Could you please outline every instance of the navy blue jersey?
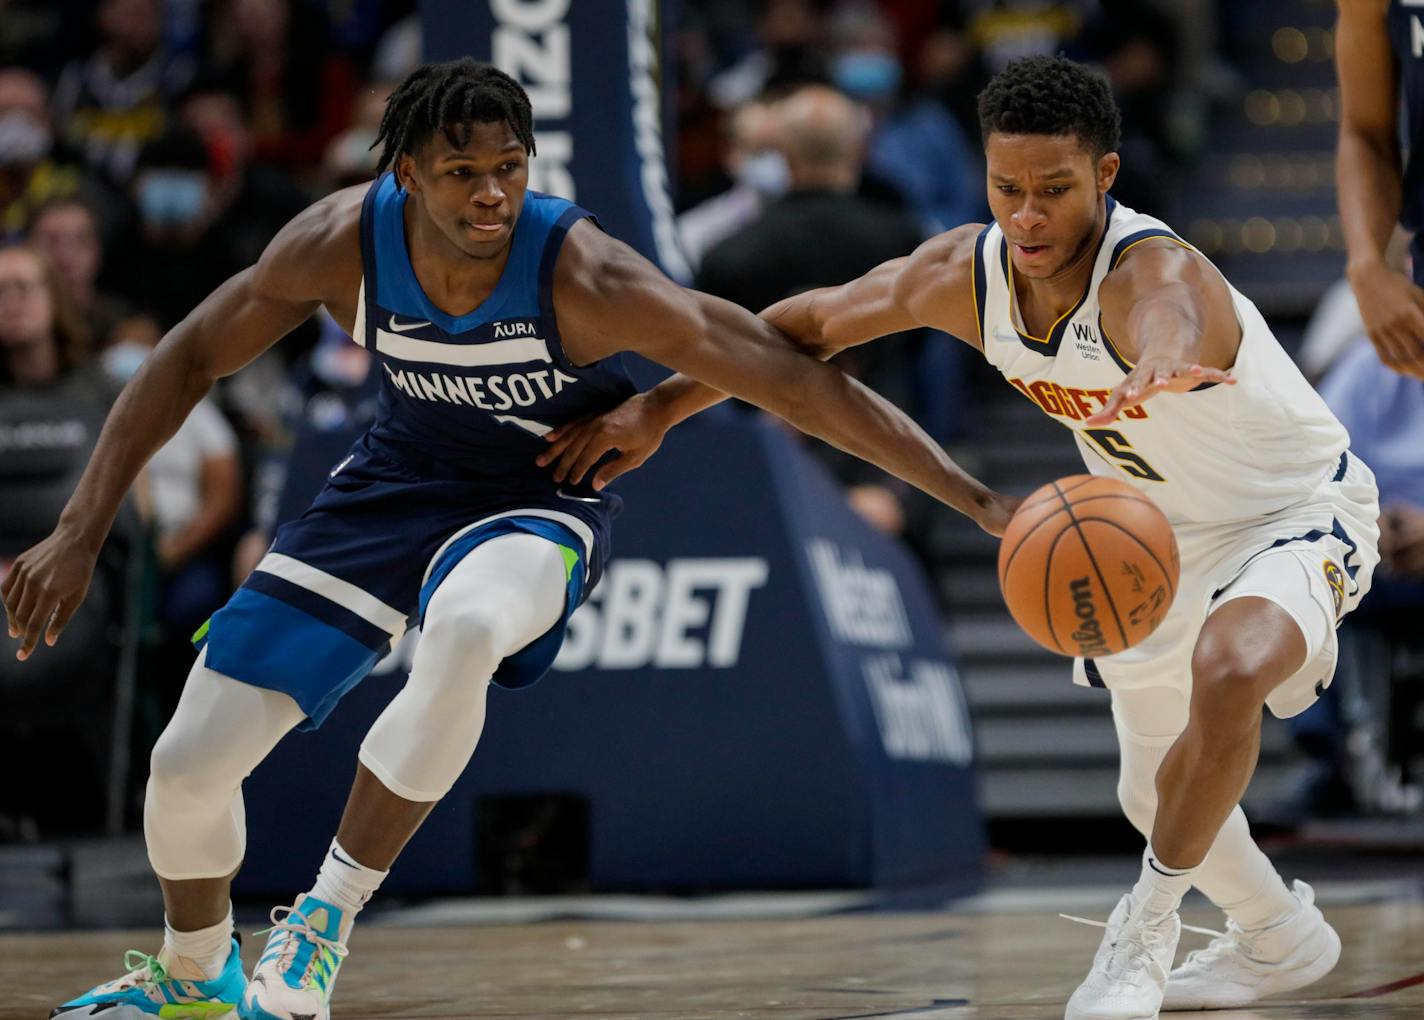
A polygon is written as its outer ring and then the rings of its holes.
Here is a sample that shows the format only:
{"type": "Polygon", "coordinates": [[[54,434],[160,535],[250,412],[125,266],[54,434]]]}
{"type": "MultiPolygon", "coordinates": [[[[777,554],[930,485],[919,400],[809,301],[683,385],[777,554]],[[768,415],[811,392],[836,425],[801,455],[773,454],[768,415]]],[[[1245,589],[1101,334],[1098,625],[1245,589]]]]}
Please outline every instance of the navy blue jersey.
{"type": "Polygon", "coordinates": [[[386,446],[413,451],[423,466],[446,467],[455,475],[519,481],[548,474],[534,463],[546,432],[566,422],[611,409],[636,392],[618,357],[578,368],[564,354],[553,306],[552,283],[557,256],[570,227],[591,214],[564,199],[529,191],[515,226],[508,259],[496,288],[477,309],[455,318],[434,306],[416,279],[406,246],[403,215],[407,195],[390,172],[373,182],[362,209],[361,232],[364,276],[354,339],[370,349],[380,367],[380,411],[371,433],[386,446]]]}
{"type": "Polygon", "coordinates": [[[568,582],[564,616],[549,632],[501,662],[492,679],[505,687],[527,686],[544,673],[558,651],[569,615],[596,585],[610,551],[610,523],[620,504],[617,496],[553,482],[551,470],[535,464],[547,431],[565,422],[612,408],[636,391],[617,358],[581,368],[570,363],[561,345],[552,303],[552,277],[560,248],[570,226],[589,214],[563,199],[529,192],[514,230],[508,260],[495,290],[476,310],[457,318],[439,311],[421,289],[410,264],[402,219],[406,195],[388,173],[372,184],[362,209],[363,276],[354,336],[373,353],[381,378],[379,418],[337,466],[307,512],[277,529],[270,551],[195,640],[205,644],[206,666],[242,682],[290,694],[309,716],[304,728],[315,727],[423,613],[431,594],[460,559],[485,541],[513,532],[537,535],[562,547],[568,582]]]}
{"type": "Polygon", "coordinates": [[[1403,197],[1400,218],[1401,225],[1417,235],[1412,246],[1414,280],[1424,286],[1424,237],[1418,233],[1424,228],[1424,152],[1419,151],[1424,144],[1424,4],[1414,0],[1391,0],[1387,14],[1388,32],[1400,73],[1400,92],[1403,108],[1403,143],[1408,151],[1403,180],[1403,197]]]}

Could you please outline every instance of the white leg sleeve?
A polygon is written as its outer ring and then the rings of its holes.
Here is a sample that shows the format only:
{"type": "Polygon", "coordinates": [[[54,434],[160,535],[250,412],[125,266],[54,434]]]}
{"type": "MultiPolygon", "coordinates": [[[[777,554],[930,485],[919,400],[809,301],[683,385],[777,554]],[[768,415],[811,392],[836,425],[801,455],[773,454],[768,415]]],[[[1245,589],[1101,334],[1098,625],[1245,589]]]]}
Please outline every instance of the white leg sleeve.
{"type": "Polygon", "coordinates": [[[153,749],[144,810],[144,825],[150,861],[156,873],[167,880],[223,878],[238,868],[245,850],[245,819],[240,785],[283,736],[305,718],[305,714],[288,695],[243,683],[205,667],[206,650],[202,651],[193,666],[173,716],[153,749]]]}
{"type": "MultiPolygon", "coordinates": [[[[1185,727],[1188,716],[1188,700],[1176,688],[1158,687],[1112,692],[1112,708],[1120,749],[1120,776],[1117,794],[1127,818],[1149,840],[1157,806],[1156,773],[1171,746],[1185,727]]],[[[1227,910],[1254,897],[1276,874],[1272,865],[1252,839],[1245,815],[1239,805],[1232,810],[1201,865],[1195,870],[1194,883],[1214,904],[1227,910]]]]}
{"type": "Polygon", "coordinates": [[[435,801],[445,795],[468,763],[483,728],[488,683],[499,663],[557,624],[563,613],[566,595],[566,567],[558,545],[532,534],[503,535],[476,547],[459,562],[430,599],[408,682],[376,721],[361,746],[360,761],[393,793],[412,801],[435,801]]]}

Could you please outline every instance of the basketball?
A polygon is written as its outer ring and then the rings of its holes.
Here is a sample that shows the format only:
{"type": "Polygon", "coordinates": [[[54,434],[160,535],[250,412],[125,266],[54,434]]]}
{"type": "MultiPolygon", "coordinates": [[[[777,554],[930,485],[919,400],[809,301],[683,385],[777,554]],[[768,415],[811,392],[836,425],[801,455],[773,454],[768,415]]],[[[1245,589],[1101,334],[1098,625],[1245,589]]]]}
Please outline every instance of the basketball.
{"type": "Polygon", "coordinates": [[[1160,625],[1172,603],[1180,574],[1177,543],[1166,517],[1150,499],[1124,481],[1086,474],[1065,477],[1035,490],[1018,509],[1003,536],[998,559],[1000,587],[1013,618],[1029,636],[1049,650],[1065,655],[1089,658],[1122,652],[1144,640],[1160,625]]]}

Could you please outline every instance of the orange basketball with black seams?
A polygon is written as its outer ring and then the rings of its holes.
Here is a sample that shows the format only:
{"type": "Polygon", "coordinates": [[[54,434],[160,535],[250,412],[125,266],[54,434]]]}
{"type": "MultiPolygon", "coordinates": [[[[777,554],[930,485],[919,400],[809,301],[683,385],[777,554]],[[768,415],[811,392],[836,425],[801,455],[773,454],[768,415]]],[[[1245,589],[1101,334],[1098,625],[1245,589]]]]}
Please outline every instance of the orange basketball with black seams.
{"type": "Polygon", "coordinates": [[[1014,620],[1039,644],[1062,655],[1092,658],[1121,652],[1147,638],[1164,620],[1177,590],[1180,568],[1177,544],[1168,520],[1149,498],[1124,481],[1091,475],[1069,476],[1038,489],[1023,502],[1004,533],[998,559],[1000,587],[1014,620]]]}

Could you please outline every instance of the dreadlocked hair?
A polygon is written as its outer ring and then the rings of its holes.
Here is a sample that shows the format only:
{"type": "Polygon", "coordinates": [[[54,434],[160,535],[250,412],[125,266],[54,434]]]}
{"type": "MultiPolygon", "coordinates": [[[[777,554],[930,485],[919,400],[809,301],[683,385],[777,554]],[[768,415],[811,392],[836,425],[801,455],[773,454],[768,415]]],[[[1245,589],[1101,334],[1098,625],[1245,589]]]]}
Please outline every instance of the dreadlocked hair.
{"type": "Polygon", "coordinates": [[[1033,56],[1011,62],[991,80],[977,98],[981,132],[986,144],[990,133],[1062,135],[1075,135],[1095,159],[1117,150],[1120,143],[1120,117],[1106,80],[1081,64],[1059,56],[1033,56]]]}
{"type": "Polygon", "coordinates": [[[413,153],[440,130],[454,148],[463,148],[469,141],[472,123],[506,122],[529,155],[535,155],[531,105],[526,91],[510,76],[494,66],[467,58],[421,66],[410,74],[389,96],[374,145],[383,145],[377,168],[378,174],[392,168],[399,156],[413,153]]]}

